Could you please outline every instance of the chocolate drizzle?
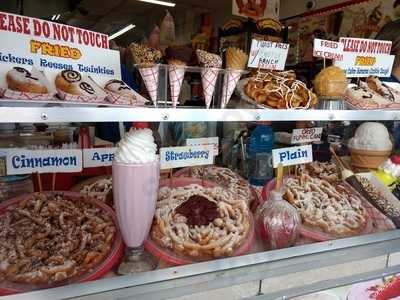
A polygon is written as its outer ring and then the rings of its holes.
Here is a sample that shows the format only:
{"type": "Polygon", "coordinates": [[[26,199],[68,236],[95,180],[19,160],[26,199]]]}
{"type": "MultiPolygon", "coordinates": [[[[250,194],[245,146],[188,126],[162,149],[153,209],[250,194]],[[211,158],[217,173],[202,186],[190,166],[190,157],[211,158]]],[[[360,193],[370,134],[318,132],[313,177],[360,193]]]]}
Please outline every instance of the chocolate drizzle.
{"type": "Polygon", "coordinates": [[[186,201],[176,208],[176,212],[186,217],[187,219],[187,224],[190,226],[198,226],[207,225],[215,219],[221,217],[217,209],[217,204],[209,200],[205,197],[200,195],[193,195],[186,201]]]}
{"type": "Polygon", "coordinates": [[[91,85],[89,83],[85,82],[81,82],[79,85],[80,88],[86,92],[90,94],[94,94],[95,92],[95,91],[91,85]]]}
{"type": "Polygon", "coordinates": [[[72,70],[63,70],[61,73],[61,75],[67,82],[72,83],[81,81],[81,74],[79,72],[72,70]]]}
{"type": "Polygon", "coordinates": [[[130,90],[130,89],[123,81],[115,79],[114,79],[112,80],[111,80],[107,83],[106,88],[110,85],[113,84],[120,84],[120,86],[118,88],[119,92],[121,90],[130,90]]]}
{"type": "Polygon", "coordinates": [[[25,77],[37,81],[40,79],[33,77],[32,77],[31,73],[27,70],[21,67],[15,67],[12,69],[14,69],[18,72],[26,75],[25,76],[25,77]]]}

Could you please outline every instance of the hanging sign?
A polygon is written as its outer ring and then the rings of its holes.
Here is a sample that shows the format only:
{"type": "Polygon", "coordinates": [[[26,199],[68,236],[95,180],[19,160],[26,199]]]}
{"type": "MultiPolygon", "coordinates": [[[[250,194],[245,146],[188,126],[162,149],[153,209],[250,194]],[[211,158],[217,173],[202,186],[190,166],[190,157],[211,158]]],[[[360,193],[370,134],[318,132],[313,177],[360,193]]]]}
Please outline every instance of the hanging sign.
{"type": "Polygon", "coordinates": [[[314,142],[322,140],[321,139],[323,130],[322,126],[318,128],[312,128],[294,129],[292,134],[291,143],[292,144],[298,144],[314,142]]]}
{"type": "Polygon", "coordinates": [[[320,57],[326,59],[331,59],[337,61],[342,61],[343,59],[343,50],[344,48],[343,43],[326,40],[318,39],[314,39],[314,43],[313,56],[316,57],[320,57]]]}
{"type": "Polygon", "coordinates": [[[63,24],[8,13],[0,12],[0,40],[8,42],[2,42],[0,46],[0,87],[7,87],[6,73],[15,67],[23,68],[32,73],[32,67],[43,72],[50,85],[50,90],[55,90],[54,80],[57,74],[63,70],[74,70],[91,77],[101,86],[111,79],[121,79],[120,62],[120,55],[118,51],[108,49],[108,39],[107,35],[63,24]]]}
{"type": "Polygon", "coordinates": [[[264,41],[253,39],[252,41],[250,53],[248,63],[248,67],[265,69],[276,70],[284,70],[288,53],[289,48],[289,44],[273,42],[269,41],[264,41]]]}
{"type": "Polygon", "coordinates": [[[207,145],[213,145],[214,148],[213,149],[214,156],[217,156],[219,151],[219,138],[217,137],[212,137],[208,138],[194,138],[186,139],[186,145],[188,146],[207,145]]]}
{"type": "Polygon", "coordinates": [[[346,73],[346,77],[366,77],[371,76],[386,77],[390,77],[394,61],[395,56],[390,54],[392,45],[392,41],[384,41],[368,39],[354,38],[349,38],[340,38],[339,42],[343,44],[343,60],[339,61],[335,61],[335,65],[343,69],[346,73]]]}
{"type": "Polygon", "coordinates": [[[276,168],[281,164],[283,166],[287,166],[301,164],[309,163],[313,161],[312,145],[306,145],[304,146],[289,147],[287,148],[273,149],[272,151],[273,163],[273,167],[276,168]]]}
{"type": "Polygon", "coordinates": [[[111,166],[114,158],[114,154],[117,148],[115,147],[110,147],[106,148],[93,148],[83,149],[83,164],[84,168],[98,167],[107,166],[111,166]]]}
{"type": "Polygon", "coordinates": [[[204,165],[208,165],[213,164],[214,160],[213,145],[199,145],[195,146],[170,147],[160,148],[160,161],[161,169],[167,169],[183,167],[204,165]]]}
{"type": "Polygon", "coordinates": [[[78,172],[82,171],[82,150],[69,149],[65,150],[21,150],[11,150],[7,152],[7,175],[14,175],[36,173],[51,173],[74,172],[78,172]]]}

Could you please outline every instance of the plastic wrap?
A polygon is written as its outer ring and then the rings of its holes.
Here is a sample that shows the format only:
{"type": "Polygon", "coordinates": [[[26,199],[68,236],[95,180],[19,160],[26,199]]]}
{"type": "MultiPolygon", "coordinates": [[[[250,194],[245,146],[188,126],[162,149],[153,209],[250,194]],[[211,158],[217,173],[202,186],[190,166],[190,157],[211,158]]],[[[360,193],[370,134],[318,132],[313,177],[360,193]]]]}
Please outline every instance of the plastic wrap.
{"type": "Polygon", "coordinates": [[[272,191],[270,195],[270,200],[263,203],[258,209],[256,217],[258,231],[263,241],[267,244],[270,249],[277,249],[286,248],[294,245],[299,235],[300,231],[301,219],[294,207],[293,207],[287,202],[282,199],[282,194],[278,192],[272,191]]]}

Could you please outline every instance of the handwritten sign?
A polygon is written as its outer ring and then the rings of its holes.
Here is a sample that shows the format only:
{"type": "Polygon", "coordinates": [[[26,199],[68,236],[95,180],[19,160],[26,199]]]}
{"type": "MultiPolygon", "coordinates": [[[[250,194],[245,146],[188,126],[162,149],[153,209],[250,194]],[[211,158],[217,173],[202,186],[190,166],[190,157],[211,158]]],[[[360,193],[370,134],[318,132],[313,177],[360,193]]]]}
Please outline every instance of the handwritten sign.
{"type": "Polygon", "coordinates": [[[14,175],[36,173],[34,172],[43,173],[81,172],[82,170],[82,151],[73,149],[63,150],[12,150],[7,152],[7,175],[14,175]]]}
{"type": "Polygon", "coordinates": [[[390,77],[395,56],[390,54],[392,43],[391,41],[384,41],[367,39],[353,38],[340,38],[339,42],[343,44],[343,60],[339,61],[335,61],[335,65],[343,69],[346,73],[346,77],[366,77],[371,76],[390,77]]]}
{"type": "Polygon", "coordinates": [[[323,130],[322,126],[318,128],[312,128],[294,129],[292,135],[291,144],[295,144],[308,143],[321,140],[323,130]]]}
{"type": "Polygon", "coordinates": [[[262,41],[253,39],[252,41],[250,53],[248,63],[248,67],[275,70],[284,70],[288,53],[289,48],[289,44],[272,42],[270,41],[262,41]]]}
{"type": "Polygon", "coordinates": [[[304,145],[306,146],[287,147],[289,148],[272,149],[273,164],[273,168],[277,168],[280,163],[283,166],[287,166],[300,164],[309,163],[313,161],[312,145],[304,145]]]}
{"type": "Polygon", "coordinates": [[[188,146],[207,145],[213,145],[214,148],[213,152],[215,157],[216,155],[217,157],[219,150],[219,138],[217,137],[211,137],[209,138],[191,138],[186,140],[186,145],[188,146]]]}
{"type": "Polygon", "coordinates": [[[320,57],[326,59],[331,59],[337,61],[342,61],[343,59],[343,50],[344,48],[343,43],[336,42],[327,40],[318,39],[314,39],[314,43],[313,56],[316,57],[320,57]]]}
{"type": "Polygon", "coordinates": [[[85,168],[97,167],[106,166],[111,166],[114,158],[114,154],[117,148],[113,147],[108,147],[110,148],[97,148],[83,149],[83,164],[85,168]]]}
{"type": "Polygon", "coordinates": [[[213,150],[215,146],[211,145],[199,145],[197,146],[169,147],[163,148],[160,149],[160,161],[161,169],[167,169],[183,167],[191,166],[208,165],[213,164],[214,158],[213,150]]]}

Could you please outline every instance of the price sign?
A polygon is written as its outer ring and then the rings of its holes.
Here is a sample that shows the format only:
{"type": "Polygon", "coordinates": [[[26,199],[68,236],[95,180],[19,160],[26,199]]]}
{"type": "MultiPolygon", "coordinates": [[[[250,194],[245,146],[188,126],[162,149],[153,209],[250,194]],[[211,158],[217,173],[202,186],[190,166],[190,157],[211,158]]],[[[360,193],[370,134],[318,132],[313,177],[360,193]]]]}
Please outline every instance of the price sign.
{"type": "Polygon", "coordinates": [[[186,140],[186,144],[187,146],[206,145],[212,145],[214,150],[213,149],[214,156],[217,156],[219,151],[219,138],[217,137],[212,137],[208,138],[191,138],[186,140]]]}
{"type": "Polygon", "coordinates": [[[366,77],[371,76],[386,77],[390,77],[394,61],[395,56],[390,54],[392,43],[391,41],[385,41],[365,39],[355,38],[340,38],[340,41],[343,45],[344,49],[342,61],[335,61],[335,65],[343,69],[346,73],[346,77],[366,77]]]}
{"type": "Polygon", "coordinates": [[[77,150],[70,149],[66,150],[12,150],[7,152],[7,175],[14,175],[36,173],[34,172],[43,173],[81,172],[82,170],[82,150],[77,150]]]}
{"type": "Polygon", "coordinates": [[[109,147],[111,148],[99,148],[83,149],[83,163],[85,168],[96,167],[107,166],[111,166],[114,158],[114,154],[117,148],[113,147],[109,147]]]}
{"type": "Polygon", "coordinates": [[[309,163],[313,161],[312,145],[306,145],[304,146],[289,147],[287,148],[273,149],[272,151],[273,163],[273,167],[276,168],[282,163],[282,166],[287,166],[301,164],[309,163]]]}
{"type": "Polygon", "coordinates": [[[167,169],[183,167],[191,166],[208,165],[213,164],[214,160],[213,145],[199,145],[197,146],[169,147],[163,148],[160,149],[160,161],[161,169],[167,169]]]}
{"type": "Polygon", "coordinates": [[[248,67],[265,69],[276,70],[284,70],[288,53],[289,48],[289,44],[266,41],[257,40],[253,39],[252,41],[250,53],[248,63],[248,67]]]}
{"type": "Polygon", "coordinates": [[[343,59],[343,50],[344,48],[343,43],[336,42],[327,40],[318,39],[314,39],[314,43],[313,56],[316,57],[320,57],[326,59],[331,59],[337,61],[342,61],[343,59]]]}
{"type": "Polygon", "coordinates": [[[318,141],[320,141],[322,136],[323,128],[321,127],[319,128],[312,128],[294,129],[292,135],[291,144],[295,144],[308,143],[318,141]]]}

